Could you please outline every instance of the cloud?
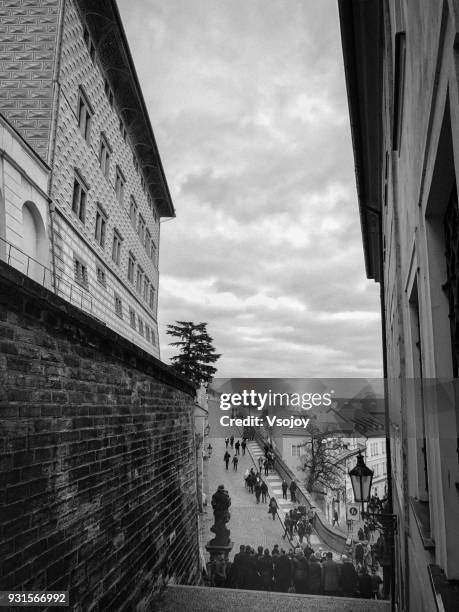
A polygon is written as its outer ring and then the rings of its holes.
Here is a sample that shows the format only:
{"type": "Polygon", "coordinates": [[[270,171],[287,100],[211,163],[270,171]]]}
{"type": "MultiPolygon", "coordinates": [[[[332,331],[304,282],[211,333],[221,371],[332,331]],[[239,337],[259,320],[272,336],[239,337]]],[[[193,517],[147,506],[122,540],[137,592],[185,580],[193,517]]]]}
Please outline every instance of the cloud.
{"type": "Polygon", "coordinates": [[[296,0],[230,0],[147,0],[119,0],[119,5],[178,217],[161,225],[159,312],[162,357],[166,362],[171,354],[165,325],[178,319],[206,321],[221,357],[218,376],[325,376],[381,376],[381,351],[378,286],[365,278],[336,1],[296,0]]]}

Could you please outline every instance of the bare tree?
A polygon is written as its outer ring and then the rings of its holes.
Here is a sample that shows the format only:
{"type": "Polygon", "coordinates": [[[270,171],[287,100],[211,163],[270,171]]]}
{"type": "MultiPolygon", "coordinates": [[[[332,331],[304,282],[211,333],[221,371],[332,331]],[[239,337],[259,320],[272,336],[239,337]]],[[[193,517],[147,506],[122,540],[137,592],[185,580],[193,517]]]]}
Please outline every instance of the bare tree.
{"type": "Polygon", "coordinates": [[[330,433],[322,432],[310,424],[307,428],[310,437],[301,445],[305,448],[305,453],[302,457],[302,463],[301,468],[306,474],[305,486],[309,493],[319,493],[323,494],[326,490],[337,491],[342,489],[345,475],[344,467],[341,464],[340,456],[343,452],[341,439],[330,437],[330,433]]]}

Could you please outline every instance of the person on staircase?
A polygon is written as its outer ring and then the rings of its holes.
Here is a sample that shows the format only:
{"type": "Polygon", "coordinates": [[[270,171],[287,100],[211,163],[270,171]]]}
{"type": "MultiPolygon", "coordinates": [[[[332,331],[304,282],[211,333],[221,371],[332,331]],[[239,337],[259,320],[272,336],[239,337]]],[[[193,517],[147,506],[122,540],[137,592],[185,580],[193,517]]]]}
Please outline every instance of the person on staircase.
{"type": "Polygon", "coordinates": [[[267,502],[268,487],[265,481],[262,481],[261,484],[261,491],[262,501],[263,503],[267,503],[267,502]]]}
{"type": "Polygon", "coordinates": [[[278,508],[278,506],[277,501],[275,497],[271,497],[269,504],[269,506],[268,513],[272,514],[273,521],[274,520],[275,520],[278,508]]]}
{"type": "Polygon", "coordinates": [[[292,502],[296,502],[296,495],[297,485],[295,481],[293,480],[292,480],[289,487],[290,491],[291,500],[292,502]]]}

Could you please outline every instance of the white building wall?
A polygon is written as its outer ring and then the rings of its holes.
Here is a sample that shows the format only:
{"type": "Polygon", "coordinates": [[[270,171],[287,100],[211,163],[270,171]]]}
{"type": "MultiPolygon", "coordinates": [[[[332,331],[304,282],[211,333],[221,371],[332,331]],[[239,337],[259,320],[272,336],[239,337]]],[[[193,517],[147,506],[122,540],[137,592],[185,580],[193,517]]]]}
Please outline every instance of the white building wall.
{"type": "Polygon", "coordinates": [[[157,321],[159,226],[159,220],[154,201],[149,204],[146,191],[142,185],[141,171],[136,170],[129,138],[129,126],[125,126],[128,132],[126,141],[123,137],[116,105],[111,106],[104,88],[104,75],[96,56],[92,61],[83,37],[83,25],[73,1],[65,3],[64,25],[59,80],[60,85],[58,119],[52,176],[52,198],[57,210],[55,216],[55,247],[56,267],[66,279],[74,277],[74,254],[81,257],[88,266],[88,285],[86,296],[91,303],[92,312],[109,326],[154,356],[159,356],[157,321]],[[153,262],[148,255],[129,216],[130,200],[133,195],[156,247],[156,254],[153,262]],[[86,216],[84,225],[72,211],[72,200],[75,168],[89,187],[86,203],[86,216]],[[79,129],[77,111],[80,88],[82,88],[94,113],[91,118],[89,143],[85,140],[79,129]],[[139,264],[156,292],[152,309],[147,301],[135,290],[135,278],[139,264]],[[107,213],[105,246],[102,248],[95,238],[95,224],[97,204],[107,213]],[[111,148],[109,173],[107,178],[100,168],[99,155],[102,134],[111,148]],[[112,261],[112,242],[115,229],[123,237],[119,265],[112,261]],[[126,180],[123,201],[119,202],[115,193],[116,170],[119,166],[126,180]],[[129,252],[137,259],[133,285],[129,282],[127,276],[129,252]],[[103,265],[106,273],[107,285],[105,289],[97,280],[96,265],[103,265]],[[123,320],[115,314],[114,291],[120,295],[123,307],[123,320]],[[129,306],[134,309],[136,316],[136,331],[130,327],[129,306]],[[145,337],[145,324],[152,330],[153,341],[148,342],[145,337]],[[139,333],[138,318],[144,322],[144,336],[139,333]]]}

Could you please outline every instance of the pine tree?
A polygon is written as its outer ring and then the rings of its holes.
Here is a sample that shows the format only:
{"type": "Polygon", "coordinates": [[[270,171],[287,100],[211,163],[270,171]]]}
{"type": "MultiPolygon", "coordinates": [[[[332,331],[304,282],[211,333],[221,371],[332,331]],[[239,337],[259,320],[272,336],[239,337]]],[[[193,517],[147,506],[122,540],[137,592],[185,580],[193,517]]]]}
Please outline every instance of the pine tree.
{"type": "Polygon", "coordinates": [[[172,366],[175,370],[197,385],[203,382],[210,382],[217,369],[210,364],[214,363],[219,359],[221,355],[216,353],[212,344],[214,340],[207,333],[207,323],[195,323],[187,321],[176,321],[176,324],[168,324],[167,334],[180,339],[169,344],[180,348],[180,353],[171,358],[172,366]]]}

